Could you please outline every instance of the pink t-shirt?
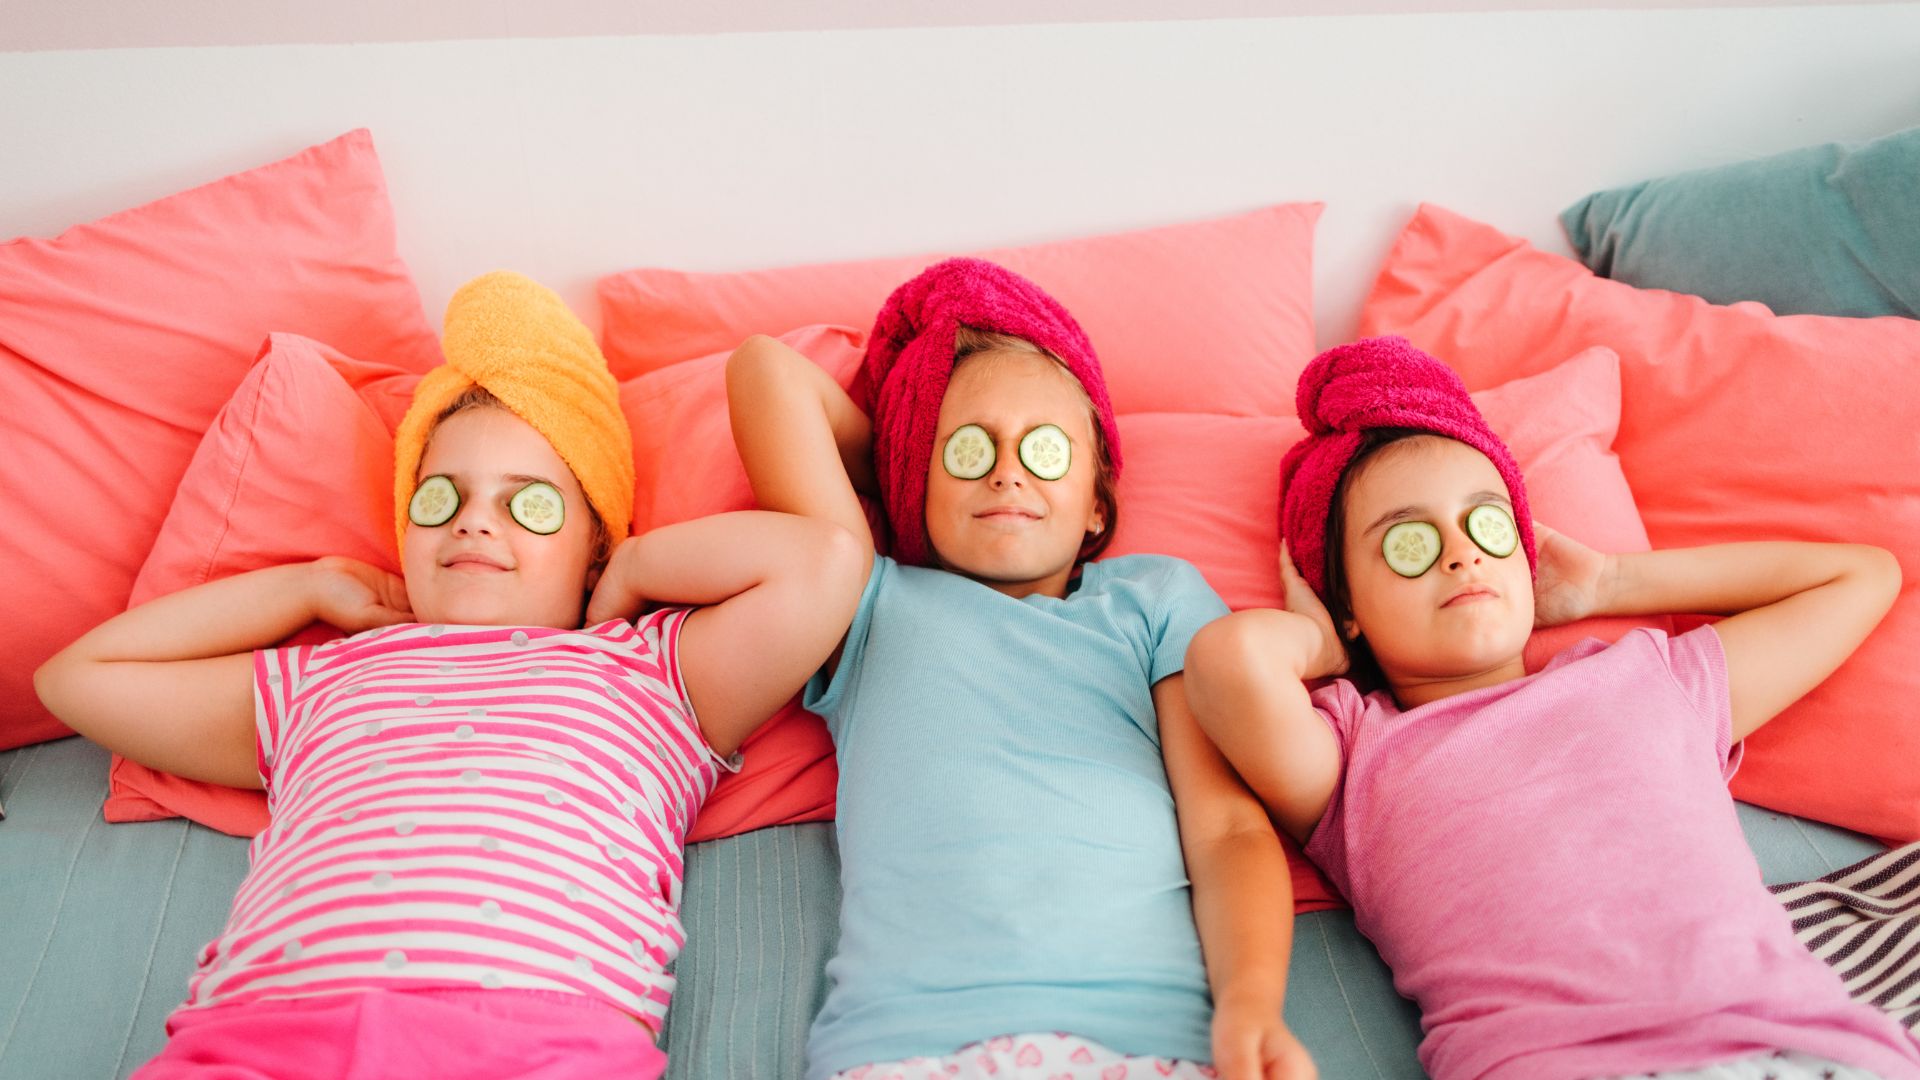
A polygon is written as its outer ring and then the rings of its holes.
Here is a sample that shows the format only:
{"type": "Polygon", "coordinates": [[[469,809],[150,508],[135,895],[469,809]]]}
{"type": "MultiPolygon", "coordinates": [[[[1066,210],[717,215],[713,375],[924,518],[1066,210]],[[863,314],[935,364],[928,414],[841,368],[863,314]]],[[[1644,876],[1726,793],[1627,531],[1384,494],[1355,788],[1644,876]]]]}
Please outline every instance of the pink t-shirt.
{"type": "Polygon", "coordinates": [[[1305,850],[1350,899],[1360,928],[1394,971],[1396,988],[1421,1006],[1425,1034],[1419,1058],[1435,1079],[1559,1080],[1694,1067],[1772,1049],[1798,1050],[1871,1070],[1890,1080],[1920,1077],[1920,1047],[1884,1014],[1849,999],[1837,975],[1793,937],[1788,916],[1764,886],[1724,784],[1736,767],[1724,653],[1711,626],[1677,637],[1636,629],[1611,648],[1590,639],[1562,653],[1540,673],[1401,712],[1384,691],[1364,697],[1342,679],[1312,694],[1343,749],[1343,777],[1305,850]]]}
{"type": "Polygon", "coordinates": [[[685,939],[678,917],[684,832],[723,768],[702,737],[679,677],[676,646],[684,609],[577,630],[408,624],[324,644],[255,653],[255,684],[259,761],[272,821],[256,840],[226,928],[203,952],[183,1008],[375,989],[530,989],[574,993],[604,1001],[660,1029],[674,982],[667,970],[685,939]]]}

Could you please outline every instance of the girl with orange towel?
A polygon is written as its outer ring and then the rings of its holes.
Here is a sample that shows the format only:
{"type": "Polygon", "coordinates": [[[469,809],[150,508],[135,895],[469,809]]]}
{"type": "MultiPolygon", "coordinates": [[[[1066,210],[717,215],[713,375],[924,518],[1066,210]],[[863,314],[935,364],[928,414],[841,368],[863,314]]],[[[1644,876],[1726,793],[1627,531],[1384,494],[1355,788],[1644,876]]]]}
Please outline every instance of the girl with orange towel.
{"type": "Polygon", "coordinates": [[[655,1044],[673,987],[684,833],[741,741],[820,666],[849,625],[867,559],[852,537],[832,523],[764,512],[723,515],[628,538],[634,485],[631,439],[610,373],[590,335],[553,293],[520,276],[496,272],[464,285],[448,306],[445,365],[423,379],[397,436],[395,499],[404,578],[338,557],[256,571],[164,597],[109,620],[45,664],[35,680],[43,700],[67,724],[125,756],[185,777],[266,790],[272,823],[257,837],[225,931],[203,950],[185,1002],[168,1021],[169,1045],[137,1074],[145,1080],[204,1075],[486,1077],[660,1076],[666,1062],[655,1044]],[[316,619],[351,635],[316,647],[270,647],[316,619]],[[703,606],[639,612],[649,601],[703,606]]]}

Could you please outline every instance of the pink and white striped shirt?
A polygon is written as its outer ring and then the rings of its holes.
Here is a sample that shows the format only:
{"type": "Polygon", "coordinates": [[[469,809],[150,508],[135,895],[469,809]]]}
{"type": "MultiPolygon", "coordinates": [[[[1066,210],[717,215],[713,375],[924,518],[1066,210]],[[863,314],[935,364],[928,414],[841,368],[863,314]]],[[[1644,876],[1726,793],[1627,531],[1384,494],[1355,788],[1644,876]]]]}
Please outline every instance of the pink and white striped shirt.
{"type": "Polygon", "coordinates": [[[687,611],[678,609],[579,630],[410,624],[379,629],[322,645],[261,651],[254,655],[259,764],[273,821],[250,847],[250,865],[223,933],[203,950],[183,1008],[376,989],[515,988],[570,992],[602,1000],[660,1029],[675,980],[666,970],[685,940],[678,912],[685,831],[724,767],[699,730],[678,671],[676,645],[687,611]]]}

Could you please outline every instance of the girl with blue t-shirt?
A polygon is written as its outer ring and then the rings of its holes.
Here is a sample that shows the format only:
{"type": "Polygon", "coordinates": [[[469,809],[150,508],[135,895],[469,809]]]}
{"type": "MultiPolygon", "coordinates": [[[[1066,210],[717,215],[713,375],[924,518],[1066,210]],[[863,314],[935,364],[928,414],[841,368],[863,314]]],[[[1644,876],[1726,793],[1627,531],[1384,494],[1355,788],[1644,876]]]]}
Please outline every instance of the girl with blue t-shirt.
{"type": "Polygon", "coordinates": [[[1098,361],[1079,324],[1034,284],[988,262],[950,259],[899,287],[878,317],[863,368],[847,393],[805,358],[769,338],[751,338],[729,360],[728,385],[734,435],[761,506],[832,521],[873,542],[857,491],[878,492],[894,557],[878,556],[845,642],[805,695],[833,734],[841,772],[836,816],[844,885],[840,944],[828,967],[831,989],[810,1033],[807,1076],[988,1075],[1306,1077],[1313,1065],[1281,1020],[1291,921],[1288,870],[1265,811],[1199,731],[1186,704],[1182,673],[1189,639],[1227,609],[1190,564],[1158,555],[1097,559],[1113,534],[1120,449],[1098,361]]]}

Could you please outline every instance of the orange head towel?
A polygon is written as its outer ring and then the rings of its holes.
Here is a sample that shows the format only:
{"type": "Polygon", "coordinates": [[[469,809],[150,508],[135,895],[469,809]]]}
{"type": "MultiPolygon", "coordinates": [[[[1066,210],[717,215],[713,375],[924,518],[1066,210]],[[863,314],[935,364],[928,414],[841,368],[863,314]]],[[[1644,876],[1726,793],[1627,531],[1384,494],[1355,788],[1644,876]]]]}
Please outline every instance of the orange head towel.
{"type": "Polygon", "coordinates": [[[436,416],[475,384],[489,391],[507,408],[541,433],[572,471],[616,544],[629,535],[636,486],[631,431],[619,406],[618,387],[590,333],[556,293],[520,274],[497,270],[466,283],[450,298],[441,345],[447,362],[424,377],[396,434],[396,529],[402,547],[408,522],[407,508],[416,488],[416,473],[436,416]]]}

